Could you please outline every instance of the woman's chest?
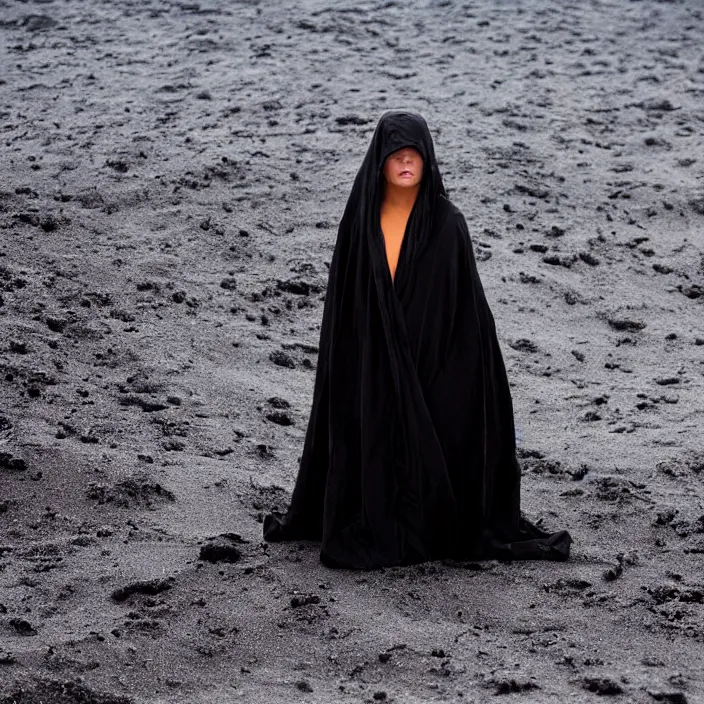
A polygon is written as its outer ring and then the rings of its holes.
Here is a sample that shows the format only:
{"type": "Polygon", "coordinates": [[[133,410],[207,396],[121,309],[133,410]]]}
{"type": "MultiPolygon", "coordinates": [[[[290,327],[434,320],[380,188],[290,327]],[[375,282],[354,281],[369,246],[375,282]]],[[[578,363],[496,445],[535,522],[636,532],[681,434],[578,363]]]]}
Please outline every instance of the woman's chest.
{"type": "Polygon", "coordinates": [[[392,280],[393,280],[398,263],[402,245],[410,212],[397,211],[381,212],[380,223],[385,245],[385,249],[386,257],[392,280]]]}

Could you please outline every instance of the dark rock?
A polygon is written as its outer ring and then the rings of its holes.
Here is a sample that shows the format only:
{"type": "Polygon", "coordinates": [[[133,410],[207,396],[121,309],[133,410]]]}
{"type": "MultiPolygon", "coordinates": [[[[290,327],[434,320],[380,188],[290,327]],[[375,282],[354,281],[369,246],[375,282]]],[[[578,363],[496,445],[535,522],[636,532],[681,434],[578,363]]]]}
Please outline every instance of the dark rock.
{"type": "Polygon", "coordinates": [[[551,460],[543,457],[537,458],[528,456],[521,463],[523,471],[538,474],[546,474],[544,473],[559,475],[566,473],[566,471],[559,460],[551,460]]]}
{"type": "Polygon", "coordinates": [[[621,563],[608,568],[604,571],[602,576],[605,581],[613,581],[620,577],[623,572],[623,568],[621,563]]]}
{"type": "Polygon", "coordinates": [[[24,354],[28,353],[28,348],[26,343],[18,340],[10,340],[9,347],[10,351],[19,354],[24,354]]]}
{"type": "Polygon", "coordinates": [[[111,168],[120,173],[126,173],[129,169],[129,164],[123,160],[117,160],[107,159],[105,163],[111,168]]]}
{"type": "Polygon", "coordinates": [[[274,350],[269,356],[269,358],[275,365],[293,369],[295,368],[295,364],[291,356],[284,352],[280,350],[274,350]]]}
{"type": "Polygon", "coordinates": [[[643,329],[646,327],[646,323],[639,321],[622,318],[611,317],[607,318],[608,324],[614,329],[620,331],[638,331],[643,329]]]}
{"type": "Polygon", "coordinates": [[[11,453],[5,452],[0,452],[0,468],[4,468],[16,471],[25,471],[27,467],[25,460],[20,458],[14,457],[11,453]]]}
{"type": "Polygon", "coordinates": [[[235,546],[247,543],[239,534],[233,533],[225,533],[209,538],[207,543],[200,548],[199,560],[215,563],[222,562],[233,563],[239,561],[242,556],[241,550],[235,546]]]}
{"type": "Polygon", "coordinates": [[[294,342],[292,343],[282,343],[282,347],[285,349],[299,349],[306,353],[313,354],[318,354],[319,350],[318,345],[314,345],[306,343],[298,342],[294,342]]]}
{"type": "Polygon", "coordinates": [[[656,384],[664,386],[667,385],[674,385],[680,383],[680,377],[671,376],[669,377],[662,377],[655,379],[656,384]]]}
{"type": "Polygon", "coordinates": [[[656,111],[672,111],[676,109],[668,99],[652,98],[648,98],[635,105],[645,110],[656,111]]]}
{"type": "Polygon", "coordinates": [[[509,343],[510,347],[518,351],[527,352],[533,353],[538,351],[538,346],[532,341],[525,338],[521,338],[509,343]]]}
{"type": "Polygon", "coordinates": [[[119,404],[123,406],[129,406],[133,405],[138,406],[145,412],[152,412],[164,410],[168,408],[168,405],[160,402],[144,398],[137,395],[128,395],[130,396],[123,397],[119,399],[119,404]]]}
{"type": "Polygon", "coordinates": [[[520,270],[519,275],[519,279],[521,283],[537,284],[541,282],[541,279],[532,274],[528,274],[520,270]]]}
{"type": "Polygon", "coordinates": [[[280,397],[273,396],[267,399],[268,403],[275,408],[280,409],[285,409],[290,407],[290,403],[286,400],[280,397]]]}
{"type": "Polygon", "coordinates": [[[291,606],[295,608],[311,604],[320,604],[320,596],[313,594],[309,595],[297,595],[292,597],[290,601],[291,606]]]}
{"type": "Polygon", "coordinates": [[[549,190],[535,186],[526,185],[522,184],[515,184],[515,190],[521,193],[535,198],[546,199],[548,198],[550,194],[549,190]]]}
{"type": "Polygon", "coordinates": [[[116,589],[111,594],[111,598],[115,601],[120,602],[124,601],[134,594],[156,595],[172,588],[173,577],[164,579],[140,580],[116,589]]]}
{"type": "Polygon", "coordinates": [[[286,280],[277,280],[277,289],[290,293],[303,295],[307,295],[311,293],[319,293],[322,289],[320,285],[312,283],[299,279],[290,279],[286,280]]]}
{"type": "Polygon", "coordinates": [[[596,266],[600,264],[600,260],[589,252],[583,251],[578,253],[579,258],[586,263],[591,266],[596,266]]]}
{"type": "Polygon", "coordinates": [[[30,213],[22,212],[17,215],[20,222],[34,226],[39,226],[39,216],[34,213],[30,213]]]}
{"type": "Polygon", "coordinates": [[[345,125],[362,125],[366,124],[370,122],[370,118],[366,117],[356,114],[347,114],[335,118],[336,124],[345,125]]]}
{"type": "Polygon", "coordinates": [[[579,293],[570,290],[565,292],[564,297],[565,302],[569,305],[574,305],[577,303],[585,303],[584,299],[579,293]]]}
{"type": "Polygon", "coordinates": [[[581,591],[591,586],[591,582],[578,578],[560,578],[552,583],[543,584],[543,588],[547,593],[554,592],[560,594],[568,594],[581,591]]]}
{"type": "Polygon", "coordinates": [[[654,699],[659,702],[664,702],[667,704],[688,704],[688,700],[686,696],[683,692],[667,692],[648,690],[648,694],[654,699]]]}
{"type": "Polygon", "coordinates": [[[529,680],[524,681],[520,681],[513,678],[493,678],[488,684],[494,688],[495,694],[499,695],[523,692],[540,688],[537,684],[529,680]]]}
{"type": "Polygon", "coordinates": [[[558,266],[562,266],[566,268],[571,268],[572,265],[577,259],[576,255],[566,255],[550,254],[546,254],[542,259],[542,261],[548,264],[558,266]]]}
{"type": "Polygon", "coordinates": [[[584,688],[601,695],[613,695],[623,693],[622,687],[615,681],[607,677],[585,677],[582,682],[584,688]]]}
{"type": "Polygon", "coordinates": [[[293,421],[288,413],[281,411],[274,411],[266,414],[266,418],[270,421],[283,426],[289,426],[293,424],[293,421]]]}
{"type": "Polygon", "coordinates": [[[657,512],[655,520],[653,521],[653,525],[669,525],[676,517],[679,512],[678,509],[669,508],[662,511],[657,512]]]}
{"type": "Polygon", "coordinates": [[[119,320],[123,322],[135,322],[135,316],[131,313],[123,309],[117,308],[112,308],[109,312],[110,317],[114,319],[119,320]]]}
{"type": "Polygon", "coordinates": [[[661,137],[655,136],[649,136],[644,139],[644,143],[648,146],[660,146],[664,147],[671,148],[671,144],[668,141],[661,137]]]}
{"type": "Polygon", "coordinates": [[[19,618],[12,618],[9,620],[9,624],[19,635],[26,636],[32,636],[37,634],[37,631],[27,620],[19,618]]]}
{"type": "Polygon", "coordinates": [[[516,451],[519,458],[527,458],[542,459],[546,456],[543,453],[537,450],[520,447],[518,447],[516,451]]]}
{"type": "Polygon", "coordinates": [[[613,501],[621,503],[631,500],[634,486],[632,482],[626,480],[618,477],[606,476],[594,478],[591,484],[591,487],[596,497],[603,501],[613,501]]]}
{"type": "Polygon", "coordinates": [[[48,316],[46,319],[46,323],[50,330],[54,332],[63,332],[68,322],[66,319],[52,316],[48,316]]]}
{"type": "Polygon", "coordinates": [[[156,500],[172,502],[176,499],[172,492],[153,480],[147,475],[140,472],[134,476],[123,479],[117,482],[111,487],[100,483],[90,482],[86,490],[86,497],[97,500],[99,504],[112,503],[118,506],[127,508],[134,504],[142,506],[151,507],[156,500]]]}
{"type": "Polygon", "coordinates": [[[640,587],[651,596],[655,605],[661,605],[668,602],[677,601],[684,603],[689,603],[700,604],[704,603],[704,590],[697,588],[687,588],[667,584],[653,587],[644,586],[640,587]]]}
{"type": "Polygon", "coordinates": [[[686,286],[681,289],[682,293],[691,299],[697,299],[704,296],[704,287],[696,284],[691,284],[693,285],[686,286]]]}
{"type": "Polygon", "coordinates": [[[265,443],[260,443],[256,445],[256,450],[257,454],[263,458],[267,458],[274,457],[274,454],[272,446],[265,443]]]}
{"type": "Polygon", "coordinates": [[[162,441],[162,446],[165,450],[170,451],[183,451],[187,445],[183,441],[173,438],[162,441]]]}
{"type": "Polygon", "coordinates": [[[138,291],[152,291],[157,293],[161,290],[161,286],[157,282],[147,281],[137,282],[136,287],[138,291]]]}
{"type": "Polygon", "coordinates": [[[589,466],[583,462],[576,470],[568,470],[568,472],[571,476],[573,480],[578,481],[584,478],[589,471],[589,466]]]}

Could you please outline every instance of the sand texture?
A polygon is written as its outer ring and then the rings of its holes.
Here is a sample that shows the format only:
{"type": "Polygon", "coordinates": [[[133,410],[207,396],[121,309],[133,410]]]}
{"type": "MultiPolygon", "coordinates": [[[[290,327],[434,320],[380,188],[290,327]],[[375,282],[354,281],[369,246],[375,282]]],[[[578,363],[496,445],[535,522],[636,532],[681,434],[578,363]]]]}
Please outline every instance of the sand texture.
{"type": "Polygon", "coordinates": [[[0,0],[0,704],[169,704],[385,702],[404,704],[439,702],[704,702],[704,7],[700,0],[426,0],[419,2],[160,0],[0,0]],[[442,562],[363,573],[330,570],[319,564],[316,544],[264,544],[262,513],[286,507],[297,471],[312,395],[327,274],[339,218],[378,117],[388,108],[417,109],[429,123],[448,195],[465,213],[511,381],[523,477],[522,510],[546,529],[568,529],[575,540],[569,563],[442,562]]]}

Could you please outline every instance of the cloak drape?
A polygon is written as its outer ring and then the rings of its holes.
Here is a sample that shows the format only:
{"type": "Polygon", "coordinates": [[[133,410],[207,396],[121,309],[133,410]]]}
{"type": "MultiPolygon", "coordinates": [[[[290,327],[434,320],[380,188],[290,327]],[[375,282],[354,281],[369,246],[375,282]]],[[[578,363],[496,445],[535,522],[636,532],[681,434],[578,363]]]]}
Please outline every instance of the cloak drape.
{"type": "Polygon", "coordinates": [[[416,113],[388,110],[380,119],[342,215],[331,261],[321,327],[312,405],[297,478],[288,510],[265,515],[263,530],[266,541],[309,539],[321,542],[320,561],[331,567],[368,569],[439,559],[568,559],[572,538],[565,529],[549,534],[528,521],[520,510],[520,468],[517,461],[512,400],[494,321],[479,277],[467,223],[461,211],[446,196],[426,121],[416,113]],[[406,226],[394,279],[389,271],[380,219],[384,161],[388,155],[404,146],[414,146],[424,159],[420,189],[406,226]]]}

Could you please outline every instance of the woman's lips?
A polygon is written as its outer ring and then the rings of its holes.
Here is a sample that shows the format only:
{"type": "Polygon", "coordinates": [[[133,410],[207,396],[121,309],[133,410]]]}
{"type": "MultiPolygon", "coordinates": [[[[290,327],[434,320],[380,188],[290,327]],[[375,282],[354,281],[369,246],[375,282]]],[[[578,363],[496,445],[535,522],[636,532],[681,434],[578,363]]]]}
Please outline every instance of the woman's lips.
{"type": "Polygon", "coordinates": [[[413,174],[409,171],[403,171],[405,172],[401,172],[400,177],[405,178],[412,178],[413,176],[413,174]]]}

